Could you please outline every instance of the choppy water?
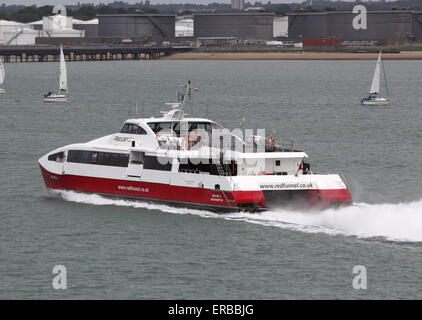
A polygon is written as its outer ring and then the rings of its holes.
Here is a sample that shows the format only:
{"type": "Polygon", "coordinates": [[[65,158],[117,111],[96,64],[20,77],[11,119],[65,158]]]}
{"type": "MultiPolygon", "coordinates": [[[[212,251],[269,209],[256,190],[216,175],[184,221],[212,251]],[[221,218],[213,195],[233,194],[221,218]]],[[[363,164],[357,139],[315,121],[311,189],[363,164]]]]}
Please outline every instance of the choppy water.
{"type": "Polygon", "coordinates": [[[72,100],[71,104],[51,105],[42,103],[41,94],[58,86],[57,63],[6,64],[7,94],[0,97],[0,139],[2,150],[0,154],[0,218],[0,298],[88,298],[136,299],[157,298],[209,299],[422,298],[422,186],[420,169],[422,165],[421,125],[422,113],[422,67],[419,61],[385,61],[393,103],[383,107],[367,107],[359,105],[359,98],[369,90],[375,61],[129,61],[124,62],[78,62],[68,64],[69,83],[72,100]],[[186,112],[198,116],[207,116],[229,128],[237,128],[246,107],[247,128],[276,129],[279,136],[288,143],[291,138],[311,156],[313,170],[342,172],[351,185],[355,206],[320,212],[293,212],[281,208],[258,214],[236,213],[225,214],[125,200],[113,200],[99,196],[71,192],[47,193],[37,163],[39,157],[56,147],[75,142],[82,142],[120,130],[124,120],[135,115],[135,103],[145,116],[157,116],[163,103],[175,100],[175,92],[189,78],[200,91],[194,98],[194,109],[186,112]],[[66,265],[68,289],[60,292],[52,288],[53,266],[66,265]],[[367,266],[368,290],[354,290],[352,268],[357,265],[367,266]]]}

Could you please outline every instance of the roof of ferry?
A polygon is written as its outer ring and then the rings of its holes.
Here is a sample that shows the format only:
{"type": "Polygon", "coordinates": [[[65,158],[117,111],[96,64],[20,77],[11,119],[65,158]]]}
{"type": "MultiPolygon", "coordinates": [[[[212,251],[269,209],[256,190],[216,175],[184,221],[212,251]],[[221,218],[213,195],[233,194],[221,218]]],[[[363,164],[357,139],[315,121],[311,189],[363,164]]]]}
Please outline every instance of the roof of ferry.
{"type": "Polygon", "coordinates": [[[188,118],[184,117],[183,119],[171,119],[163,117],[159,118],[153,117],[149,117],[151,118],[145,118],[129,119],[124,122],[127,123],[133,123],[135,124],[140,122],[141,121],[145,123],[158,122],[170,122],[185,121],[190,122],[188,121],[195,122],[207,122],[214,123],[216,122],[209,119],[203,118],[188,118]]]}

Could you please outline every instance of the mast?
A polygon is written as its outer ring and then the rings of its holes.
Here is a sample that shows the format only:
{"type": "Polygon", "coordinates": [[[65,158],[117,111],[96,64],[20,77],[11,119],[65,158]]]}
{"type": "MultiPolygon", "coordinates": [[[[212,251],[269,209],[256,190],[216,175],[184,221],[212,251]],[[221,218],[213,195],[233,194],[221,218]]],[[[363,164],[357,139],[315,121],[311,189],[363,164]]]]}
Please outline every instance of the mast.
{"type": "Polygon", "coordinates": [[[184,104],[185,106],[186,96],[190,97],[189,98],[190,101],[191,99],[191,82],[189,79],[188,81],[185,85],[185,93],[183,94],[178,93],[179,97],[181,100],[181,101],[180,105],[179,110],[182,111],[184,104]]]}

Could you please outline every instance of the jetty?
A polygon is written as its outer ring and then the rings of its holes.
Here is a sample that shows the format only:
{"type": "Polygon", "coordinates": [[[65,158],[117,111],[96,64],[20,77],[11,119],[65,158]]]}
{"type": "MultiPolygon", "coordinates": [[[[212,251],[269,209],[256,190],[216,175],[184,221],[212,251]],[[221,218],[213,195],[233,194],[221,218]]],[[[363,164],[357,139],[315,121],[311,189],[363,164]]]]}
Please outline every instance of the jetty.
{"type": "MultiPolygon", "coordinates": [[[[177,46],[156,46],[134,45],[93,45],[89,46],[64,46],[63,51],[67,61],[96,61],[119,60],[146,60],[159,59],[177,53],[192,51],[193,47],[177,46]]],[[[60,47],[48,45],[35,45],[23,46],[15,45],[11,46],[3,45],[0,48],[0,57],[5,62],[36,62],[59,61],[60,47]]]]}

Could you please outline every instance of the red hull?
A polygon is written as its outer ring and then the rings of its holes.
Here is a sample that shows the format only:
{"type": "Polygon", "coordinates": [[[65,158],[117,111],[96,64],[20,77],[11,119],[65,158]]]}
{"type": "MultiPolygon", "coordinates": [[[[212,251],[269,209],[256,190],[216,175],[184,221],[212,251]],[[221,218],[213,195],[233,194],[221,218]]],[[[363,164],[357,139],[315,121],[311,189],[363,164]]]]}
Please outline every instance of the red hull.
{"type": "Polygon", "coordinates": [[[48,188],[59,190],[70,190],[94,193],[132,197],[148,200],[156,200],[168,202],[173,202],[222,208],[232,208],[236,209],[239,206],[248,205],[254,207],[265,207],[265,197],[261,191],[236,191],[230,192],[199,188],[186,187],[155,183],[151,183],[112,179],[90,177],[69,175],[61,175],[50,172],[40,166],[45,183],[48,188]]]}
{"type": "MultiPolygon", "coordinates": [[[[266,199],[262,191],[235,191],[231,192],[199,188],[177,186],[165,184],[140,182],[123,180],[80,176],[55,174],[48,171],[40,165],[43,177],[47,188],[59,190],[71,190],[85,192],[138,198],[145,200],[155,200],[185,204],[218,208],[235,209],[241,208],[256,209],[265,207],[266,203],[266,199]]],[[[307,194],[307,201],[309,205],[316,206],[325,206],[334,203],[344,203],[351,202],[351,195],[347,189],[342,189],[338,190],[309,190],[307,194]]]]}

